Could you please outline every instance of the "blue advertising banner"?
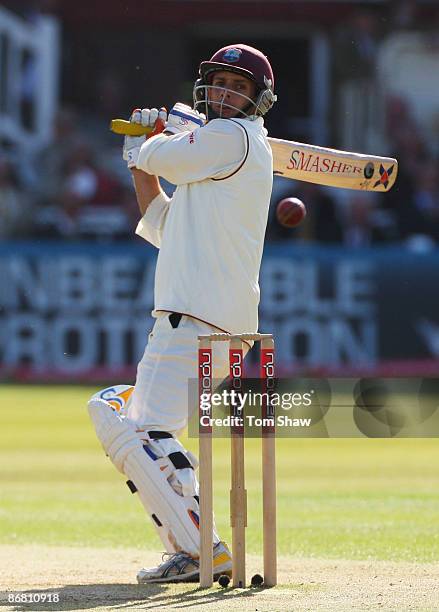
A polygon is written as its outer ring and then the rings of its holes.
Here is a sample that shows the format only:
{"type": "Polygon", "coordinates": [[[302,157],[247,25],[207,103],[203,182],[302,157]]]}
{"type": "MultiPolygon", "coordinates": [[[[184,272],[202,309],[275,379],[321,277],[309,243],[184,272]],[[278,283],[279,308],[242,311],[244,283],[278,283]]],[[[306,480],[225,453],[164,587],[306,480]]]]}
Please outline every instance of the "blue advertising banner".
{"type": "MultiPolygon", "coordinates": [[[[405,374],[432,375],[439,373],[439,251],[422,254],[413,254],[401,248],[389,248],[352,251],[334,247],[314,247],[268,244],[265,249],[261,272],[260,330],[275,334],[278,370],[283,373],[344,373],[360,371],[378,371],[382,374],[399,375],[405,374]]],[[[0,244],[0,372],[3,378],[58,379],[94,380],[117,376],[133,377],[136,364],[142,353],[152,324],[153,293],[156,250],[143,243],[111,243],[6,242],[0,244]]]]}

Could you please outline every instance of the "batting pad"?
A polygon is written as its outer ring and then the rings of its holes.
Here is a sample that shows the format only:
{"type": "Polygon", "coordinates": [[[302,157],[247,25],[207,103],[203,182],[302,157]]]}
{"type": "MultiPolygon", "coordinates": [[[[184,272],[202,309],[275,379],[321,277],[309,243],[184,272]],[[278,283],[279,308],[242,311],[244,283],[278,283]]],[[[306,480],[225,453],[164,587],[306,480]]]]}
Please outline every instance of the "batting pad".
{"type": "Polygon", "coordinates": [[[103,389],[94,394],[91,399],[95,399],[99,398],[108,402],[114,411],[118,413],[122,416],[126,416],[131,402],[131,397],[135,386],[119,384],[120,385],[114,385],[103,389]]]}
{"type": "MultiPolygon", "coordinates": [[[[93,397],[88,404],[88,410],[98,437],[105,451],[118,470],[127,476],[136,488],[140,499],[147,512],[151,517],[158,533],[166,549],[170,553],[184,551],[197,557],[199,553],[199,524],[198,485],[192,468],[177,469],[171,459],[177,454],[184,456],[189,464],[193,466],[194,462],[191,456],[178,441],[172,438],[165,440],[141,440],[140,436],[147,434],[137,431],[133,425],[114,411],[108,402],[100,398],[93,397]]],[[[220,540],[214,532],[214,543],[220,540]]]]}

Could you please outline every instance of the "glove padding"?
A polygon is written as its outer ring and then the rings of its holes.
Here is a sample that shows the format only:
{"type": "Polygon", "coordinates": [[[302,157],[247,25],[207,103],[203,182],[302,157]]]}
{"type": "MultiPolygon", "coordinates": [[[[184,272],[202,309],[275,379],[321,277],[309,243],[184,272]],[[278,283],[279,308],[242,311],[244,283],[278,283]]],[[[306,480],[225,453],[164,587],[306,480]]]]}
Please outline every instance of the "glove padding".
{"type": "Polygon", "coordinates": [[[129,169],[136,167],[140,149],[146,139],[151,137],[163,131],[167,117],[167,110],[163,107],[159,110],[155,108],[151,109],[134,109],[130,118],[130,122],[136,123],[146,127],[150,127],[154,129],[149,135],[136,137],[132,136],[125,136],[123,150],[123,158],[126,162],[129,169]]]}
{"type": "Polygon", "coordinates": [[[168,120],[165,125],[164,131],[171,134],[175,134],[185,132],[190,132],[199,127],[202,127],[206,121],[205,115],[193,109],[189,106],[182,103],[176,103],[169,113],[168,120]]]}

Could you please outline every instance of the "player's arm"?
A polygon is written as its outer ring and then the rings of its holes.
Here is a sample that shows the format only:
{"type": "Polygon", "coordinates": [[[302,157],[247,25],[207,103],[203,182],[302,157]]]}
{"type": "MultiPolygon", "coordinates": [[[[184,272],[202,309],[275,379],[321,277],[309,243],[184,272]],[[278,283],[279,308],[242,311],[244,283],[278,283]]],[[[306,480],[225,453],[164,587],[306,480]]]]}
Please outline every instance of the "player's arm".
{"type": "MultiPolygon", "coordinates": [[[[143,216],[151,202],[159,195],[164,195],[159,183],[157,176],[139,171],[136,166],[140,150],[145,141],[145,136],[136,137],[126,136],[124,141],[123,154],[123,159],[127,161],[127,165],[132,174],[138,203],[141,214],[143,216]]],[[[135,109],[131,114],[130,122],[139,124],[146,127],[153,129],[152,135],[160,133],[164,128],[167,118],[166,108],[154,109],[135,109]]]]}
{"type": "Polygon", "coordinates": [[[186,184],[212,178],[222,178],[234,172],[239,166],[245,157],[248,146],[245,130],[231,121],[222,119],[214,120],[203,127],[199,126],[189,118],[192,112],[196,118],[197,112],[187,107],[184,123],[180,123],[181,117],[172,115],[175,108],[171,110],[163,132],[147,140],[141,147],[137,161],[137,168],[148,174],[161,176],[170,182],[176,185],[186,184]]]}
{"type": "Polygon", "coordinates": [[[163,196],[164,193],[159,183],[158,177],[154,175],[150,175],[134,167],[131,171],[138,204],[141,215],[143,217],[152,201],[159,196],[163,196]]]}
{"type": "MultiPolygon", "coordinates": [[[[205,117],[201,114],[178,102],[172,109],[168,118],[165,107],[158,109],[135,109],[129,121],[154,129],[150,137],[163,132],[168,136],[182,132],[186,132],[201,126],[205,124],[205,117]]],[[[139,209],[143,217],[152,201],[159,196],[164,196],[156,173],[147,172],[136,167],[141,147],[145,141],[145,137],[125,137],[124,156],[132,173],[139,209]]]]}
{"type": "MultiPolygon", "coordinates": [[[[137,169],[136,164],[141,147],[145,141],[145,136],[137,137],[126,136],[123,149],[123,156],[132,175],[138,204],[141,215],[141,219],[136,229],[136,233],[155,246],[160,248],[162,234],[169,206],[170,199],[166,195],[161,187],[157,176],[149,174],[137,169]]],[[[163,130],[167,117],[166,109],[163,108],[159,110],[154,109],[135,109],[129,121],[153,128],[153,134],[159,133],[163,130]]]]}
{"type": "MultiPolygon", "coordinates": [[[[141,148],[145,141],[145,136],[136,137],[126,136],[124,141],[123,156],[132,174],[137,200],[142,217],[137,229],[137,233],[159,248],[170,200],[162,190],[156,173],[137,168],[138,159],[141,148]]],[[[130,121],[149,128],[153,130],[151,137],[162,132],[165,127],[167,136],[191,130],[204,124],[206,117],[182,104],[178,103],[173,107],[168,118],[165,108],[158,109],[135,109],[131,116],[130,121]]]]}

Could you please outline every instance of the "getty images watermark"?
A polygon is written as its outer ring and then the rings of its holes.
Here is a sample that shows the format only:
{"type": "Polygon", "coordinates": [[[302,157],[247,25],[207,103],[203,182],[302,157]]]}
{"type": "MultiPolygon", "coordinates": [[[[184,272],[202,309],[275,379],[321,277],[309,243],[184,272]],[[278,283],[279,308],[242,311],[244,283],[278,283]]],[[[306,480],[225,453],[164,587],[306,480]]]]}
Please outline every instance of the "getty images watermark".
{"type": "Polygon", "coordinates": [[[312,397],[314,390],[303,393],[278,393],[274,392],[242,391],[224,389],[220,392],[208,393],[201,393],[199,404],[200,413],[199,417],[201,426],[232,427],[266,427],[271,426],[274,418],[277,427],[309,427],[312,423],[312,418],[294,418],[285,414],[279,414],[278,410],[288,411],[300,407],[308,407],[312,405],[312,397]],[[253,413],[248,409],[261,407],[268,406],[272,408],[270,416],[263,416],[253,413]],[[229,414],[222,416],[215,416],[215,409],[220,407],[229,409],[229,414]]]}
{"type": "Polygon", "coordinates": [[[246,437],[260,437],[267,428],[278,437],[328,438],[353,437],[388,438],[407,438],[439,437],[439,378],[276,378],[269,381],[241,378],[236,386],[213,379],[212,387],[200,389],[197,378],[189,382],[189,436],[198,437],[201,428],[212,427],[212,434],[217,437],[228,437],[235,427],[244,428],[246,437]]]}

